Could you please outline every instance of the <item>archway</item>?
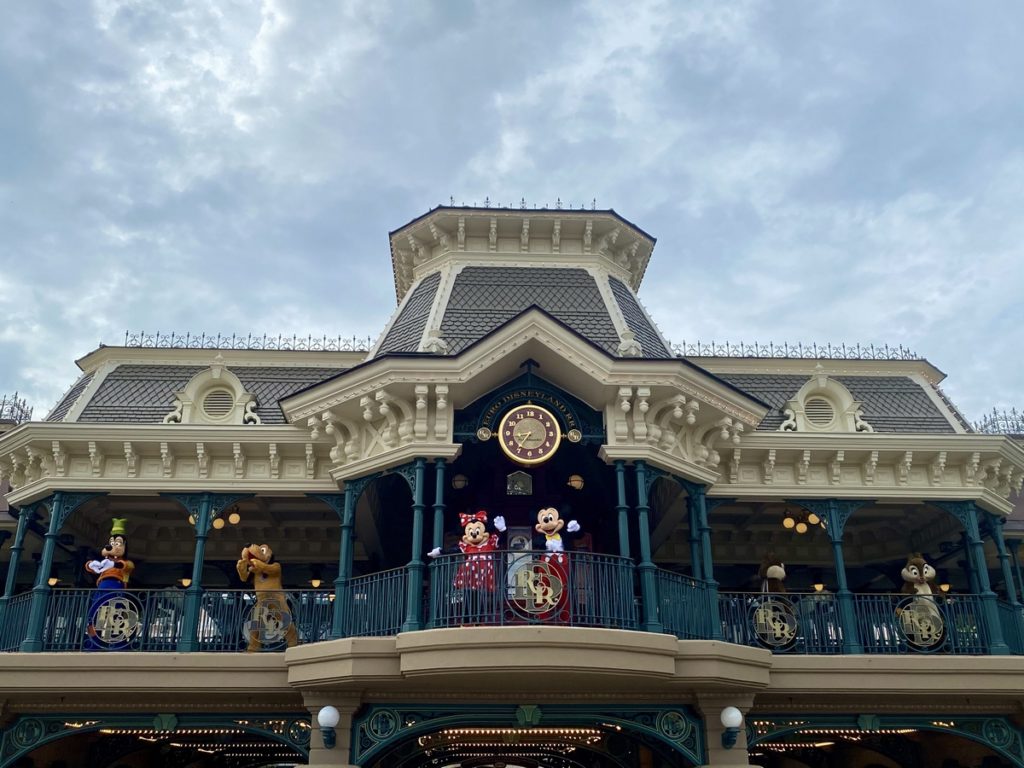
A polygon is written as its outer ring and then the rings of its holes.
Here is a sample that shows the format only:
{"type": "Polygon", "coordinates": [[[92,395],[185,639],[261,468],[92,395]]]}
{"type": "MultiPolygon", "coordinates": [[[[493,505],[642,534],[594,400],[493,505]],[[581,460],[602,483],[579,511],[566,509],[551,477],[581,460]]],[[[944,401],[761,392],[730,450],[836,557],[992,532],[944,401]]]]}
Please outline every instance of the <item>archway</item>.
{"type": "Polygon", "coordinates": [[[66,715],[22,716],[3,730],[0,739],[0,768],[30,765],[36,768],[59,764],[67,768],[106,768],[110,766],[176,765],[192,768],[211,768],[225,766],[303,765],[308,755],[311,727],[309,717],[287,713],[279,715],[169,714],[116,715],[112,714],[90,715],[76,713],[66,715]]]}
{"type": "Polygon", "coordinates": [[[688,707],[533,705],[518,706],[481,704],[448,707],[375,705],[367,708],[354,721],[352,762],[368,768],[442,768],[446,766],[484,766],[572,768],[679,768],[703,764],[705,753],[703,723],[688,707]]]}
{"type": "Polygon", "coordinates": [[[792,715],[751,716],[748,721],[748,748],[751,756],[766,768],[819,768],[867,768],[871,766],[909,768],[962,768],[981,765],[987,768],[1021,768],[1024,764],[1024,742],[1020,728],[1006,717],[935,715],[874,715],[828,716],[792,715]]]}

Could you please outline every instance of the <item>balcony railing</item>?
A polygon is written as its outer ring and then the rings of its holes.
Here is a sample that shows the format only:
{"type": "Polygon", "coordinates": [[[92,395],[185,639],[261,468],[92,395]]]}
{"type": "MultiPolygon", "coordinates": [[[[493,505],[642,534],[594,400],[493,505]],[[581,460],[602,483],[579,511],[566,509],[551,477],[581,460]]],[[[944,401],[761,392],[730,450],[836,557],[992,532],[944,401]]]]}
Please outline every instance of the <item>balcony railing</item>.
{"type": "Polygon", "coordinates": [[[343,634],[347,636],[392,636],[399,633],[405,616],[407,595],[407,575],[405,567],[353,578],[343,594],[342,619],[343,634]]]}
{"type": "MultiPolygon", "coordinates": [[[[83,651],[177,651],[183,636],[188,602],[186,592],[176,589],[112,591],[75,589],[55,589],[49,594],[42,635],[42,650],[62,652],[83,651]]],[[[324,591],[282,592],[270,599],[258,600],[253,592],[238,590],[217,590],[203,592],[199,599],[196,636],[198,650],[212,652],[245,650],[255,638],[259,650],[281,650],[292,635],[299,644],[330,639],[334,594],[324,591]]],[[[26,637],[32,592],[12,597],[8,604],[0,634],[0,651],[17,651],[26,637]]]]}
{"type": "Polygon", "coordinates": [[[681,639],[703,639],[712,637],[711,619],[713,615],[710,603],[712,598],[706,583],[685,575],[657,569],[657,582],[660,601],[660,618],[666,632],[675,635],[681,639]]]}
{"type": "Polygon", "coordinates": [[[460,554],[439,556],[431,566],[431,593],[428,625],[435,628],[457,626],[543,624],[631,629],[637,628],[637,604],[634,587],[634,568],[631,560],[617,556],[579,552],[554,553],[511,550],[468,556],[460,554]]]}
{"type": "MultiPolygon", "coordinates": [[[[855,594],[852,598],[859,645],[864,653],[875,654],[936,653],[963,654],[984,654],[988,652],[988,641],[985,635],[980,596],[970,595],[916,597],[899,594],[855,594]]],[[[844,637],[837,597],[830,593],[722,593],[719,598],[724,639],[729,642],[766,648],[776,653],[837,654],[844,652],[844,637]]],[[[1011,606],[1005,605],[1012,613],[1003,621],[1006,627],[1013,625],[1019,634],[1019,614],[1013,615],[1011,606]]]]}
{"type": "MultiPolygon", "coordinates": [[[[410,569],[400,568],[350,579],[338,592],[318,591],[286,591],[258,596],[251,591],[222,589],[191,593],[176,589],[111,591],[56,588],[47,594],[41,632],[28,645],[46,651],[200,651],[211,652],[268,651],[340,637],[398,635],[407,620],[410,569]]],[[[685,640],[714,639],[791,654],[943,654],[980,655],[999,651],[989,632],[1000,632],[1010,653],[1024,655],[1024,607],[976,595],[909,596],[898,594],[852,594],[844,604],[834,593],[717,593],[710,583],[658,568],[654,594],[663,631],[685,640]]],[[[642,601],[634,563],[626,558],[581,552],[555,553],[518,551],[496,551],[472,559],[460,554],[440,556],[430,564],[422,591],[425,627],[544,625],[639,630],[642,601]]],[[[0,604],[0,651],[18,651],[26,639],[34,594],[29,591],[0,604]]]]}

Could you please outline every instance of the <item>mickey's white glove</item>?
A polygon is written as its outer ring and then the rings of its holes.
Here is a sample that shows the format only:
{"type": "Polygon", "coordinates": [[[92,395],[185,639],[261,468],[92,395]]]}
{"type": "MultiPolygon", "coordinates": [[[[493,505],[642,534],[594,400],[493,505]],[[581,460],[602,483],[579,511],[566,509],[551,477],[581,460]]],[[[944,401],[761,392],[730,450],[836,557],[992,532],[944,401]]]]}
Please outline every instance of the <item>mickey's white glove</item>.
{"type": "Polygon", "coordinates": [[[500,532],[504,532],[506,529],[506,524],[504,516],[498,516],[494,518],[494,528],[500,532]]]}
{"type": "Polygon", "coordinates": [[[551,552],[563,552],[563,546],[562,542],[558,539],[547,539],[545,545],[547,550],[551,552]]]}
{"type": "Polygon", "coordinates": [[[580,524],[575,520],[570,520],[567,525],[567,532],[574,533],[580,530],[580,524]]]}
{"type": "Polygon", "coordinates": [[[114,563],[111,559],[105,559],[101,561],[96,560],[90,561],[86,564],[87,568],[94,573],[99,574],[108,569],[113,567],[114,563]]]}
{"type": "Polygon", "coordinates": [[[441,547],[435,547],[427,553],[429,557],[434,558],[440,556],[441,552],[441,547]]]}

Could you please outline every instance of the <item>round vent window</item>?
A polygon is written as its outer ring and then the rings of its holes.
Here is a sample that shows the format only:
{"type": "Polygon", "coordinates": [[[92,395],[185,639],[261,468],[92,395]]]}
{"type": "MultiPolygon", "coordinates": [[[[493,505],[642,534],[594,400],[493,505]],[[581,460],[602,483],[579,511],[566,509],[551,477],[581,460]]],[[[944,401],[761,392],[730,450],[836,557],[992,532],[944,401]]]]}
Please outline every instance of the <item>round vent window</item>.
{"type": "Polygon", "coordinates": [[[217,389],[207,393],[202,402],[202,408],[205,415],[210,418],[219,419],[226,417],[232,411],[234,399],[233,394],[229,391],[221,389],[217,389]]]}
{"type": "Polygon", "coordinates": [[[832,404],[827,400],[821,397],[813,397],[806,400],[804,404],[804,410],[807,420],[812,424],[819,426],[826,426],[830,424],[834,417],[834,410],[832,404]]]}

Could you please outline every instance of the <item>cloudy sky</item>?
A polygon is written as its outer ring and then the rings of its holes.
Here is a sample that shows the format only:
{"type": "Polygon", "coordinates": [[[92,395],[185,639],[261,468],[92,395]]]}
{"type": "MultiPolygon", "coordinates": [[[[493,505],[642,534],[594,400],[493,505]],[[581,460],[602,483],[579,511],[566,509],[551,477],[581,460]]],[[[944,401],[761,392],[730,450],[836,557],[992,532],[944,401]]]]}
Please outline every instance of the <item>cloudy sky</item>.
{"type": "Polygon", "coordinates": [[[42,417],[77,376],[73,361],[102,343],[122,343],[126,329],[376,336],[395,304],[386,233],[441,202],[526,201],[610,206],[659,238],[640,296],[670,340],[850,342],[907,345],[949,374],[944,388],[972,420],[993,407],[1024,406],[1024,76],[1024,6],[1016,2],[686,2],[414,1],[258,0],[14,0],[0,28],[0,393],[21,391],[42,417]]]}

